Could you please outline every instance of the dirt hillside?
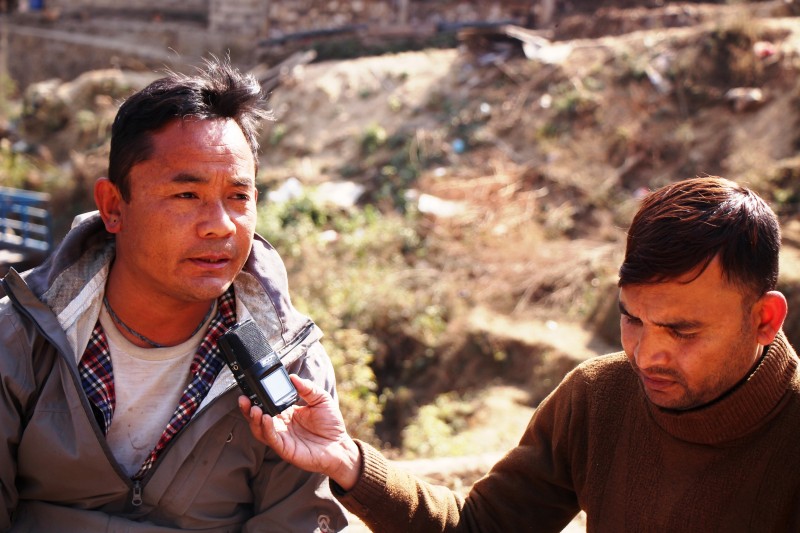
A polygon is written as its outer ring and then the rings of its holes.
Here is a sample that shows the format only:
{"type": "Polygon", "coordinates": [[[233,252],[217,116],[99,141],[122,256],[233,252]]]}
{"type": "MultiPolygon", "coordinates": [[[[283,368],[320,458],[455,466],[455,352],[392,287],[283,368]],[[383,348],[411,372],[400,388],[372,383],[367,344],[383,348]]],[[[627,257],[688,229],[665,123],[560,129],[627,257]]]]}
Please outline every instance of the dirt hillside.
{"type": "MultiPolygon", "coordinates": [[[[351,180],[365,187],[367,198],[382,198],[380,189],[397,176],[383,171],[403,151],[411,151],[418,165],[409,186],[417,191],[417,208],[422,208],[420,194],[444,201],[431,213],[426,242],[435,252],[413,266],[418,276],[430,269],[437,273],[431,290],[457,284],[467,293],[468,311],[459,335],[490,331],[493,338],[525,337],[522,346],[542,345],[557,369],[546,383],[554,385],[559,373],[581,359],[617,347],[614,283],[624,244],[624,232],[640,197],[648,189],[685,177],[712,174],[744,182],[764,194],[780,213],[786,231],[783,282],[787,294],[795,293],[797,218],[798,19],[770,15],[765,4],[757,17],[747,9],[690,7],[648,12],[649,21],[685,19],[687,26],[639,29],[610,36],[586,18],[574,27],[600,37],[552,41],[526,56],[518,39],[496,36],[468,40],[460,50],[436,50],[309,65],[292,71],[271,98],[277,114],[265,147],[265,177],[279,183],[290,175],[309,185],[332,180],[351,180]],[[365,139],[384,139],[374,151],[364,151],[365,139]]],[[[481,442],[498,451],[513,445],[536,402],[544,395],[525,383],[519,388],[486,387],[483,392],[485,422],[476,418],[456,439],[481,442]]],[[[461,460],[444,459],[405,463],[406,468],[465,490],[486,465],[472,455],[461,460]]],[[[470,370],[445,364],[434,389],[447,390],[441,383],[470,370]]],[[[597,22],[614,29],[625,26],[625,13],[615,19],[599,17],[597,22]]],[[[633,30],[643,13],[632,9],[627,25],[633,30]]],[[[568,530],[582,531],[582,516],[568,530]]],[[[786,14],[774,3],[775,15],[786,14]]],[[[795,335],[793,319],[786,326],[795,335]]]]}
{"type": "MultiPolygon", "coordinates": [[[[720,175],[745,183],[761,193],[779,213],[784,229],[781,283],[793,309],[800,309],[797,262],[800,258],[799,62],[800,28],[793,1],[714,6],[693,3],[662,8],[601,9],[593,16],[571,17],[547,34],[510,29],[463,33],[459,49],[436,49],[343,61],[316,62],[284,70],[270,97],[276,120],[264,129],[260,182],[264,198],[289,188],[322,189],[336,185],[359,193],[353,208],[372,206],[381,212],[415,216],[414,239],[395,254],[398,265],[387,282],[420,295],[408,305],[438,326],[435,342],[405,326],[421,316],[394,315],[370,324],[371,369],[387,401],[380,433],[390,454],[403,458],[403,429],[432,405],[458,419],[448,450],[458,447],[465,458],[453,460],[429,443],[430,461],[404,463],[408,468],[465,491],[490,461],[517,441],[533,409],[571,367],[589,356],[618,349],[615,282],[627,225],[645,190],[695,175],[720,175]]],[[[152,78],[151,73],[124,73],[108,71],[63,83],[41,84],[28,90],[20,135],[44,161],[73,169],[74,187],[59,189],[62,221],[89,207],[87,189],[103,171],[107,148],[102,141],[120,96],[152,78]],[[109,95],[108,86],[123,88],[109,95]]],[[[300,293],[326,274],[288,247],[284,250],[293,287],[300,293]]],[[[791,311],[785,329],[796,345],[800,339],[800,317],[791,311]]],[[[28,182],[40,185],[48,173],[40,168],[28,182]]],[[[275,198],[260,209],[279,209],[275,198]]]]}
{"type": "MultiPolygon", "coordinates": [[[[460,283],[472,312],[496,312],[507,319],[534,321],[547,333],[547,320],[591,326],[589,337],[601,351],[617,343],[613,325],[605,327],[604,299],[611,298],[627,225],[643,192],[677,179],[699,175],[720,175],[743,182],[762,193],[779,213],[785,226],[785,283],[792,284],[798,221],[797,156],[799,18],[786,17],[785,2],[730,6],[690,5],[659,10],[621,10],[571,23],[588,35],[646,22],[651,27],[617,35],[544,42],[526,57],[520,40],[499,34],[467,39],[459,50],[435,50],[306,65],[289,72],[270,98],[277,118],[264,135],[264,182],[277,186],[292,176],[309,186],[329,181],[353,181],[366,191],[359,201],[429,210],[424,243],[435,252],[411,265],[418,276],[433,270],[442,284],[460,283]]],[[[569,339],[586,347],[582,336],[553,335],[568,353],[581,353],[569,339]]]]}

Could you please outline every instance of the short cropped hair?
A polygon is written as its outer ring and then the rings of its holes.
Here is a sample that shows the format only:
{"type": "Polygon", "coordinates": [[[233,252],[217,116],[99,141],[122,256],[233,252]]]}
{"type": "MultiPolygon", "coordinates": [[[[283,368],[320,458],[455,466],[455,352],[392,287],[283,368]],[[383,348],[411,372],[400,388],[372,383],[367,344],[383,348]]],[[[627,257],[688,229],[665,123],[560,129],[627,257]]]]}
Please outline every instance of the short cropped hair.
{"type": "Polygon", "coordinates": [[[779,270],[780,228],[776,215],[763,199],[750,190],[729,180],[714,176],[679,181],[656,190],[645,197],[628,231],[625,257],[619,272],[619,285],[658,283],[673,280],[700,267],[698,277],[715,257],[719,257],[723,272],[728,282],[756,297],[776,288],[779,270]]]}
{"type": "Polygon", "coordinates": [[[244,75],[230,64],[229,60],[213,59],[205,61],[205,67],[192,76],[170,72],[127,99],[118,111],[112,126],[108,174],[109,181],[116,185],[125,201],[130,202],[129,174],[133,166],[149,159],[152,154],[152,134],[174,120],[189,118],[206,119],[233,119],[241,129],[249,145],[258,170],[258,128],[260,120],[271,117],[265,106],[266,99],[257,80],[252,75],[244,75]]]}

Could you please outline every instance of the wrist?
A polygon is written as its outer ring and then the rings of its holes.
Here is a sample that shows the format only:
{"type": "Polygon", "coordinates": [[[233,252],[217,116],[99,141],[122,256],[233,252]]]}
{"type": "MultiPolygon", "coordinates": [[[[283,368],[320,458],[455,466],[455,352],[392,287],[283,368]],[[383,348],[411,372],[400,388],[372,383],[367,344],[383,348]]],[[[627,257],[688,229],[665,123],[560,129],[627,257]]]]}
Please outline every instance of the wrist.
{"type": "Polygon", "coordinates": [[[362,467],[363,459],[359,448],[353,439],[348,436],[341,442],[342,448],[342,458],[336,471],[329,474],[329,477],[335,481],[343,490],[350,491],[356,484],[360,475],[362,467]]]}

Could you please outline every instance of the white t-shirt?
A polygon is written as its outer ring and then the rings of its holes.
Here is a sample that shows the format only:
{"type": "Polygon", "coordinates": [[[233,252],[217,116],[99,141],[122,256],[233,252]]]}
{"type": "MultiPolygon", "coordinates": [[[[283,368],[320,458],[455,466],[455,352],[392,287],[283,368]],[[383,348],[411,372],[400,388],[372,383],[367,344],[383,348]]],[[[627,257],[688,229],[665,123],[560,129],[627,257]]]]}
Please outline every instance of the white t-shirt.
{"type": "Polygon", "coordinates": [[[116,404],[110,427],[107,434],[107,441],[115,457],[129,476],[134,475],[156,445],[173,414],[190,379],[190,367],[194,356],[207,331],[208,326],[215,313],[211,313],[205,323],[193,337],[178,345],[164,348],[141,348],[128,341],[119,331],[104,306],[99,317],[107,339],[112,361],[116,404]]]}

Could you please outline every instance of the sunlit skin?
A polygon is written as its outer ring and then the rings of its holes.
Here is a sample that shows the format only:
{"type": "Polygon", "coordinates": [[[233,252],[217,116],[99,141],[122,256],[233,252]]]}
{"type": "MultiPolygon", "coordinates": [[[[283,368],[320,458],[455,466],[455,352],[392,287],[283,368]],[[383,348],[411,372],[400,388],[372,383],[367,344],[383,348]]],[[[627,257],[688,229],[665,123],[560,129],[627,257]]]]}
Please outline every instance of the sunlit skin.
{"type": "Polygon", "coordinates": [[[346,427],[337,403],[328,393],[312,381],[301,378],[294,374],[290,377],[306,406],[295,405],[274,417],[264,414],[260,407],[253,406],[247,396],[240,396],[238,401],[240,410],[248,421],[252,434],[287,461],[309,471],[322,473],[336,482],[345,490],[351,490],[358,478],[362,462],[360,451],[351,437],[347,434],[346,427]]]}
{"type": "Polygon", "coordinates": [[[724,279],[719,261],[715,258],[704,272],[694,279],[698,271],[691,272],[672,281],[662,283],[627,285],[621,288],[619,297],[622,344],[630,363],[638,375],[649,400],[660,407],[682,410],[695,408],[712,402],[731,389],[753,370],[763,351],[763,347],[771,343],[781,326],[786,313],[786,300],[779,292],[771,291],[758,298],[746,297],[741,290],[724,279]]]}
{"type": "MultiPolygon", "coordinates": [[[[106,294],[113,309],[128,325],[154,341],[168,345],[185,341],[214,302],[230,285],[249,255],[256,224],[255,160],[242,131],[234,121],[225,119],[209,120],[186,119],[173,121],[152,135],[154,151],[149,159],[134,166],[130,173],[130,202],[124,201],[116,187],[107,179],[98,180],[95,189],[95,199],[108,231],[116,236],[116,254],[106,287],[106,294]]],[[[142,346],[141,341],[126,335],[132,341],[142,346]]]]}

